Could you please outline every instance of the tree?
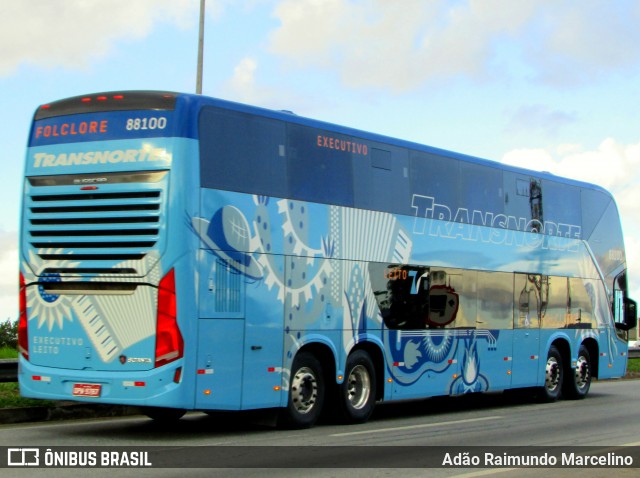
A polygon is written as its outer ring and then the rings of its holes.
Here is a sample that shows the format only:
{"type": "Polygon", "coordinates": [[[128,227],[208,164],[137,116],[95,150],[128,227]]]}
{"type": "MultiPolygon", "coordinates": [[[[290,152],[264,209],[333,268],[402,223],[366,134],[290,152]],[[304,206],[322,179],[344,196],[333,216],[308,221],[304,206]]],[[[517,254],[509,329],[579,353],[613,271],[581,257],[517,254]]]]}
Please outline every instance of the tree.
{"type": "Polygon", "coordinates": [[[12,322],[9,318],[4,322],[0,322],[0,348],[4,347],[13,348],[17,348],[18,336],[18,319],[12,322]]]}

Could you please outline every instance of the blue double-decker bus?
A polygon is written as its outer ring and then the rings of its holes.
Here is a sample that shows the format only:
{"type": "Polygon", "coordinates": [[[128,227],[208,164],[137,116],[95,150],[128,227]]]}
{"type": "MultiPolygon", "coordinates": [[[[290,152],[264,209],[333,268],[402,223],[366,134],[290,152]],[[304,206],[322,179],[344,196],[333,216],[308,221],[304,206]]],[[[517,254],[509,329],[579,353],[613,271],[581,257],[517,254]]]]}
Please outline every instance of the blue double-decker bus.
{"type": "Polygon", "coordinates": [[[138,406],[153,418],[178,418],[187,411],[276,409],[282,426],[311,427],[325,408],[350,424],[368,420],[377,402],[423,397],[528,388],[544,401],[585,398],[592,380],[623,376],[627,361],[627,332],[636,325],[636,304],[628,297],[624,243],[616,204],[610,194],[596,186],[278,112],[190,94],[124,91],[69,98],[40,106],[35,113],[26,154],[20,261],[19,379],[22,396],[138,406]]]}

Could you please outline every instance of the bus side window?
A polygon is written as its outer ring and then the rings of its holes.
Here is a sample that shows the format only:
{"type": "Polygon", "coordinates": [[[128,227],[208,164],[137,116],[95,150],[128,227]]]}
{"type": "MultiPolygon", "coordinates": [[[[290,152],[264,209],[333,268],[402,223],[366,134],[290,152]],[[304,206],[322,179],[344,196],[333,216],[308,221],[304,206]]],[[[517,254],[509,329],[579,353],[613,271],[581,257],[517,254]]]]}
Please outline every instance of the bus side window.
{"type": "Polygon", "coordinates": [[[547,281],[543,280],[543,276],[538,274],[530,274],[516,273],[514,279],[514,328],[539,328],[541,324],[541,320],[545,311],[547,294],[546,291],[547,281]]]}

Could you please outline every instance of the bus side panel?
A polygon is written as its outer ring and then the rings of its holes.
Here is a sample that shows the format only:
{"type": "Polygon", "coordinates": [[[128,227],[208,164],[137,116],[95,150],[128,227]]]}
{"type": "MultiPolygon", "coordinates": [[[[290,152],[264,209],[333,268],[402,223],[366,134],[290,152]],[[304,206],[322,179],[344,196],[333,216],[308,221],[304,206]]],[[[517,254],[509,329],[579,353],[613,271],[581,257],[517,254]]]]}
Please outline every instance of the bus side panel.
{"type": "Polygon", "coordinates": [[[624,377],[626,371],[628,356],[628,345],[617,336],[616,331],[612,328],[607,328],[600,336],[599,379],[614,378],[624,377]]]}
{"type": "Polygon", "coordinates": [[[528,387],[536,386],[540,385],[538,374],[539,368],[542,361],[540,355],[540,329],[536,328],[528,329],[514,329],[513,352],[512,380],[511,384],[513,388],[528,387]]]}
{"type": "Polygon", "coordinates": [[[240,319],[199,319],[196,394],[195,406],[199,409],[239,410],[241,401],[241,388],[243,359],[244,321],[240,319]]]}
{"type": "Polygon", "coordinates": [[[512,351],[512,331],[508,330],[454,329],[432,330],[389,331],[387,336],[393,339],[387,354],[394,359],[388,364],[394,379],[393,392],[393,399],[401,399],[440,395],[458,395],[468,393],[502,390],[510,388],[513,362],[512,351]]]}
{"type": "MultiPolygon", "coordinates": [[[[258,286],[248,284],[246,298],[245,338],[244,343],[244,372],[242,382],[242,409],[276,407],[280,406],[281,402],[283,355],[283,304],[274,297],[275,292],[264,285],[258,286]]],[[[270,263],[275,268],[281,270],[286,257],[271,255],[257,255],[258,261],[262,264],[270,263]]]]}

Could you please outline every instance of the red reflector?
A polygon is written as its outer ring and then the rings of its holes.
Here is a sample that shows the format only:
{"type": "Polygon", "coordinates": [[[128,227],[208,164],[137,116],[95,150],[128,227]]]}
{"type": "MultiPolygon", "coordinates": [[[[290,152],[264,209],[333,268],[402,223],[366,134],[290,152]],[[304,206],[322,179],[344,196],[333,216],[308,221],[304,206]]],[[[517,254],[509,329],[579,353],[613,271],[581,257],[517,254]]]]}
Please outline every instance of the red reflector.
{"type": "Polygon", "coordinates": [[[143,387],[147,384],[145,382],[141,381],[135,381],[134,384],[134,386],[139,387],[143,387]]]}
{"type": "Polygon", "coordinates": [[[271,373],[276,371],[275,367],[270,367],[266,370],[271,373]]]}
{"type": "Polygon", "coordinates": [[[96,186],[84,186],[79,189],[81,190],[96,190],[99,188],[96,186]]]}
{"type": "Polygon", "coordinates": [[[34,375],[33,377],[32,375],[32,380],[37,381],[41,381],[43,377],[34,375]]]}
{"type": "Polygon", "coordinates": [[[182,371],[182,367],[178,367],[180,368],[177,368],[174,374],[174,380],[173,378],[174,383],[180,383],[181,379],[182,371]]]}

